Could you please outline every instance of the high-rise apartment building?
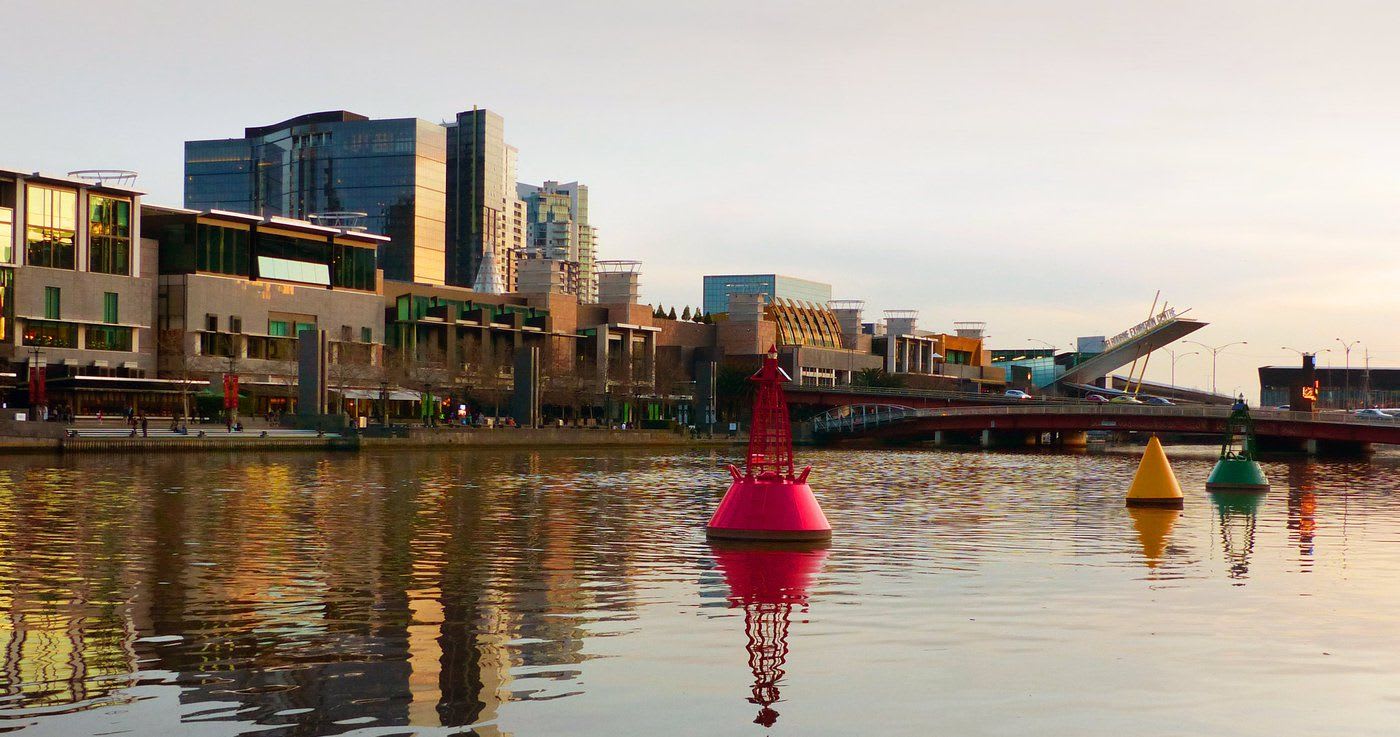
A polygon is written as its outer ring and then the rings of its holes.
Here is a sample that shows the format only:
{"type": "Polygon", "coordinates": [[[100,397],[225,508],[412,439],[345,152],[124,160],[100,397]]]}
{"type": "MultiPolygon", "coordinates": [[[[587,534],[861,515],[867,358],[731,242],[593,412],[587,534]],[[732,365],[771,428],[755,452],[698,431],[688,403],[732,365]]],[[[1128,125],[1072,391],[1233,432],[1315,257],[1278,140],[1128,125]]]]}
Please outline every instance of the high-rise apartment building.
{"type": "Polygon", "coordinates": [[[267,217],[288,217],[339,227],[359,227],[390,239],[380,250],[380,262],[387,278],[433,284],[444,284],[450,272],[446,250],[448,131],[441,125],[414,118],[375,120],[345,110],[306,114],[273,125],[245,128],[244,138],[192,141],[185,143],[185,207],[198,210],[225,210],[267,217]]]}
{"type": "Polygon", "coordinates": [[[577,182],[562,184],[556,181],[546,181],[540,186],[521,184],[517,186],[517,192],[526,205],[527,234],[525,251],[534,257],[566,261],[576,265],[577,283],[568,290],[578,295],[581,302],[595,302],[598,298],[597,277],[595,271],[597,239],[597,229],[588,221],[588,187],[577,182]]]}

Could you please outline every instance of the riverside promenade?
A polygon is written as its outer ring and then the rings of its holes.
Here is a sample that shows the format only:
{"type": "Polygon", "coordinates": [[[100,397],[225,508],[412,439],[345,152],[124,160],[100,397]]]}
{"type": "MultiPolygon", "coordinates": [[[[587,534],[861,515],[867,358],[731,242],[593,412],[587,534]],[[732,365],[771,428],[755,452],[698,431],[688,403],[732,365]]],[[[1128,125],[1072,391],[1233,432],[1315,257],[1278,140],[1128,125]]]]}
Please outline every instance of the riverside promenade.
{"type": "Polygon", "coordinates": [[[722,446],[744,441],[742,437],[692,438],[686,431],[561,427],[525,428],[487,428],[395,426],[390,432],[376,426],[364,432],[337,433],[274,427],[259,419],[249,419],[242,432],[230,432],[222,425],[190,425],[188,434],[171,432],[168,418],[151,418],[146,435],[132,435],[130,428],[120,421],[81,420],[73,425],[57,423],[0,423],[0,452],[180,452],[266,450],[356,451],[365,448],[628,447],[679,447],[722,446]]]}

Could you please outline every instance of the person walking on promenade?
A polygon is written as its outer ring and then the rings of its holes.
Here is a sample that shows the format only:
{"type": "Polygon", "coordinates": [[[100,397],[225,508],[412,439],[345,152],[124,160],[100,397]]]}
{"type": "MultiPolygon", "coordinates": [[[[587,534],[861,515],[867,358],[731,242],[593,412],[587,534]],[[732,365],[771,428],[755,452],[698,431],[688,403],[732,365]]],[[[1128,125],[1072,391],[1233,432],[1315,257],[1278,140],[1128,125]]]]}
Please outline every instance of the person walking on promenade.
{"type": "Polygon", "coordinates": [[[148,417],[143,413],[140,417],[140,425],[141,429],[142,437],[149,437],[148,432],[148,417]]]}

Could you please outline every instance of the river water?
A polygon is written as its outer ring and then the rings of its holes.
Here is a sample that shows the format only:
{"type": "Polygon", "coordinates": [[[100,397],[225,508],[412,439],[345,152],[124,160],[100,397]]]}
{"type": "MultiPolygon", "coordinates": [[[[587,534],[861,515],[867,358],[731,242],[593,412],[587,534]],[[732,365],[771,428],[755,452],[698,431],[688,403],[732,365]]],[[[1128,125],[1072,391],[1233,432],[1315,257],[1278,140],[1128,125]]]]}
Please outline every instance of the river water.
{"type": "Polygon", "coordinates": [[[837,534],[826,549],[713,548],[702,528],[727,483],[728,450],[672,453],[609,451],[17,457],[0,458],[0,729],[39,735],[653,735],[1162,735],[1393,734],[1400,714],[1400,467],[1396,459],[1266,462],[1275,489],[1259,502],[1211,499],[1202,489],[1212,462],[1205,451],[1170,448],[1187,500],[1185,512],[1128,512],[1122,502],[1137,462],[1133,452],[819,451],[800,453],[837,534]]]}

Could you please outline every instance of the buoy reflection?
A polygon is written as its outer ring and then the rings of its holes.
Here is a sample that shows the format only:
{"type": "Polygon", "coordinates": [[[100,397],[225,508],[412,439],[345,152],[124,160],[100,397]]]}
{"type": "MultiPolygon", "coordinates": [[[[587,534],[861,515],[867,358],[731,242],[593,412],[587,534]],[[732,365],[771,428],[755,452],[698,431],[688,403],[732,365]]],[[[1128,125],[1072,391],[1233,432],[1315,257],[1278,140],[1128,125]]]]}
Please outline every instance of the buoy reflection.
{"type": "Polygon", "coordinates": [[[753,678],[749,702],[761,707],[753,722],[770,728],[780,715],[772,706],[780,700],[779,687],[785,674],[785,665],[789,649],[788,635],[793,608],[807,612],[810,585],[828,553],[824,548],[769,544],[712,544],[714,555],[730,591],[728,599],[731,608],[743,607],[748,659],[753,678]]]}

